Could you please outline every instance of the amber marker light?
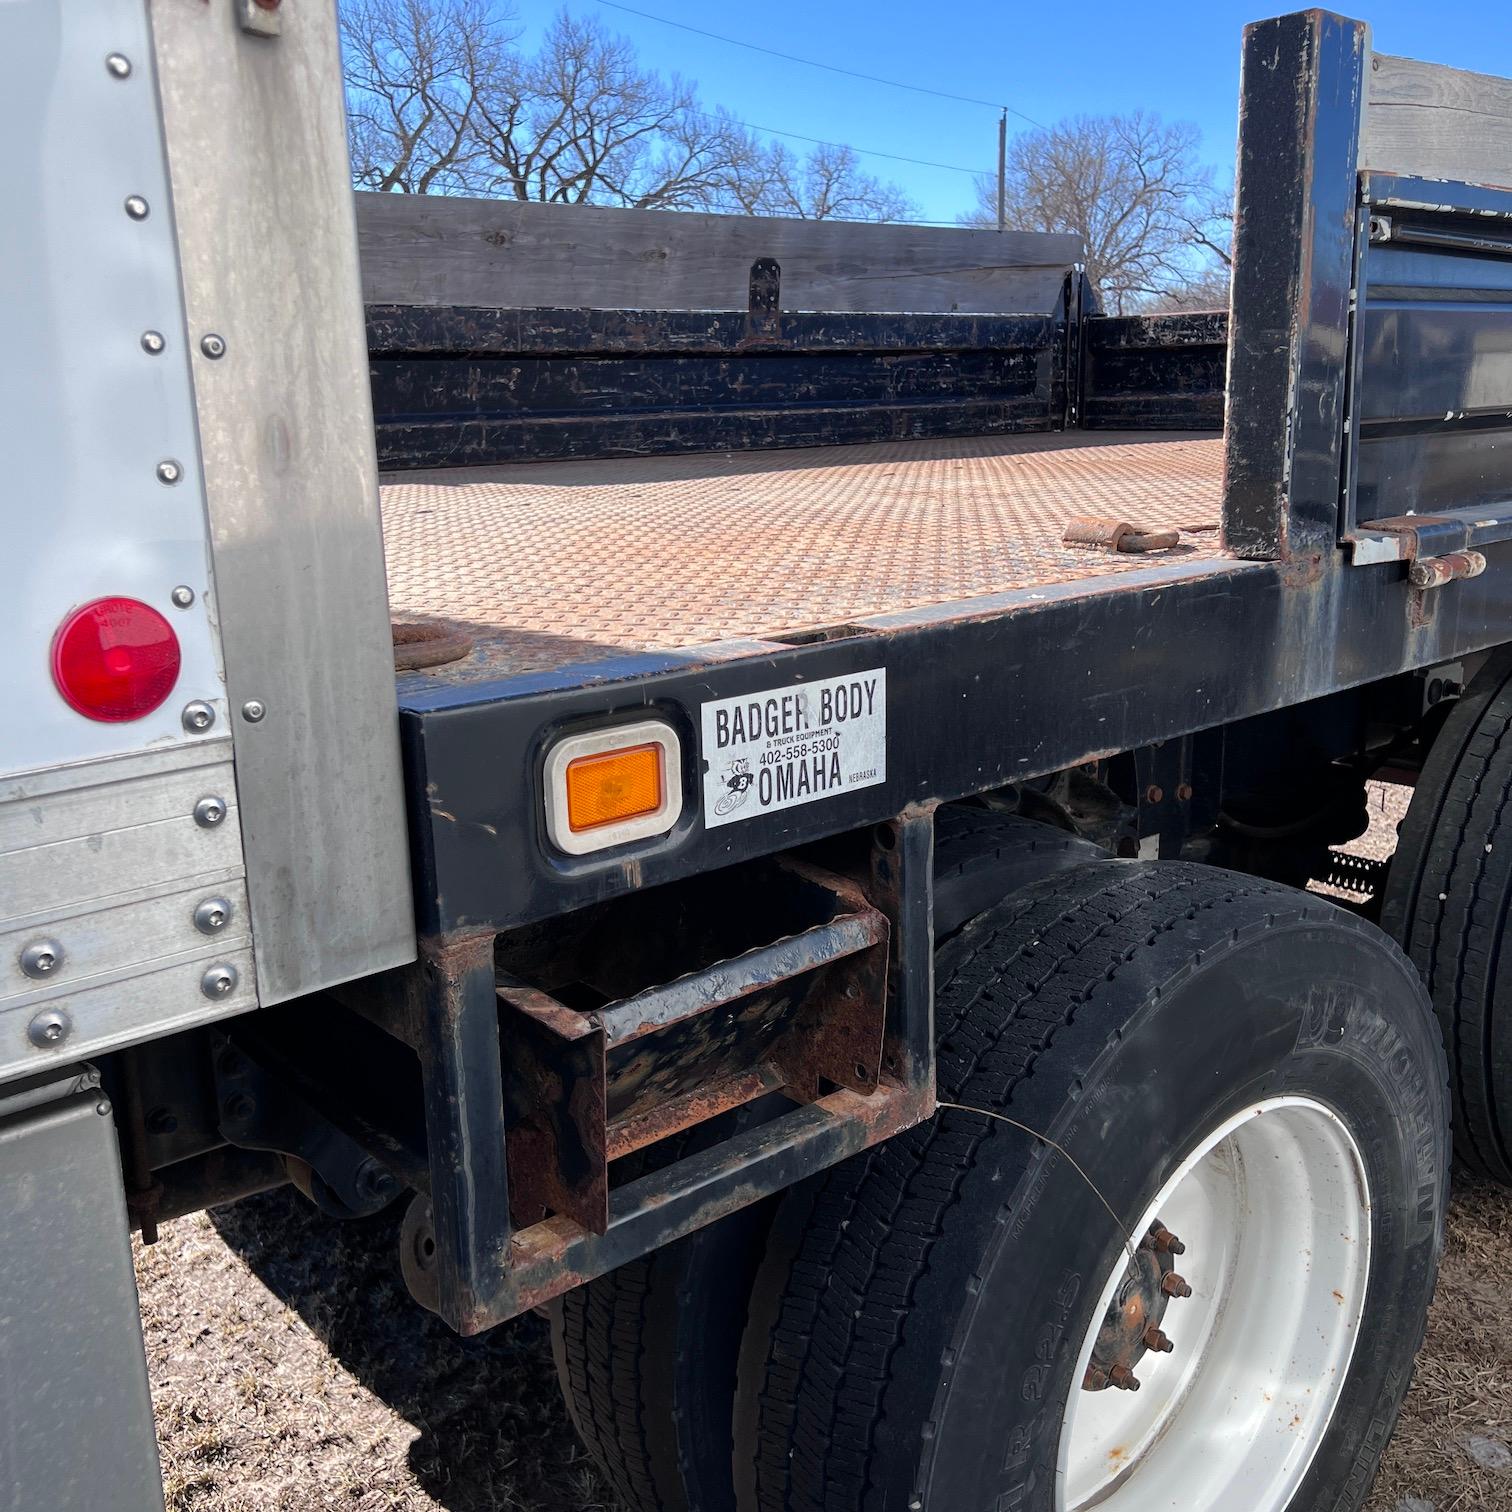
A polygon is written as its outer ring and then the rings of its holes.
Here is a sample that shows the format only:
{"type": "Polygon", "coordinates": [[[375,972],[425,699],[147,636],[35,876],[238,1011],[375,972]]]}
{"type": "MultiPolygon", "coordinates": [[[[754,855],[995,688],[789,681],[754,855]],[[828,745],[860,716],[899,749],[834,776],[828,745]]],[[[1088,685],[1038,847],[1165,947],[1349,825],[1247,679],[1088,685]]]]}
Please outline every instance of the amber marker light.
{"type": "Polygon", "coordinates": [[[674,728],[661,721],[641,721],[568,736],[556,742],[546,754],[543,794],[548,835],[554,847],[570,855],[583,855],[666,833],[680,816],[683,801],[680,744],[674,728]]]}
{"type": "Polygon", "coordinates": [[[614,822],[637,818],[656,812],[662,805],[664,786],[662,767],[664,751],[659,744],[651,743],[570,760],[566,768],[567,811],[569,827],[576,834],[614,822]]]}

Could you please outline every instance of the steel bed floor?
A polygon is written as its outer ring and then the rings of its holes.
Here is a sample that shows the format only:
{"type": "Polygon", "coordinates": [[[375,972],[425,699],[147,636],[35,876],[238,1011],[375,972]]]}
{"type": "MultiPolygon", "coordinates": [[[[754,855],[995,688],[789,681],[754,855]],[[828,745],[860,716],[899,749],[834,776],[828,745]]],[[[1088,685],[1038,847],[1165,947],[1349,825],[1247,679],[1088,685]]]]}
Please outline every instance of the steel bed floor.
{"type": "Polygon", "coordinates": [[[382,498],[391,605],[395,619],[439,618],[464,623],[477,639],[474,675],[506,675],[589,662],[627,650],[671,649],[782,636],[912,608],[1218,558],[1223,439],[1210,433],[1076,432],[893,442],[841,447],[508,465],[385,475],[382,498]],[[1156,553],[1118,554],[1062,546],[1064,524],[1077,513],[1110,516],[1147,529],[1179,527],[1178,546],[1156,553]]]}

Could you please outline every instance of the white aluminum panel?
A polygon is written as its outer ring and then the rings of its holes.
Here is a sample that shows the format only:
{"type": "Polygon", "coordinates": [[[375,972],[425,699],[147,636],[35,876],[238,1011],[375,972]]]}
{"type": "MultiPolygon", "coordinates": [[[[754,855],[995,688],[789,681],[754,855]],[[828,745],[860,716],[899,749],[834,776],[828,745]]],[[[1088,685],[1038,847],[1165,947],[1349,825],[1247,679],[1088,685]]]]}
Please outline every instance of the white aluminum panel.
{"type": "Polygon", "coordinates": [[[226,344],[219,361],[195,359],[195,384],[217,587],[217,606],[231,708],[256,699],[267,711],[258,723],[236,716],[233,741],[261,1000],[273,1003],[414,958],[415,944],[365,336],[346,145],[340,52],[333,0],[283,5],[278,36],[254,36],[238,27],[238,6],[201,0],[153,0],[151,15],[190,330],[217,333],[226,344]]]}
{"type": "Polygon", "coordinates": [[[180,721],[185,703],[204,699],[218,710],[212,737],[226,728],[223,689],[210,614],[207,533],[185,324],[150,41],[143,0],[8,0],[0,6],[0,56],[6,60],[0,117],[6,148],[1,166],[0,261],[10,284],[0,356],[0,447],[6,473],[0,496],[0,601],[7,608],[8,652],[0,662],[0,775],[119,752],[194,743],[180,721]],[[89,600],[113,594],[141,599],[169,617],[184,655],[177,688],[152,716],[126,723],[95,723],[67,707],[52,683],[49,652],[54,633],[69,611],[89,600]],[[157,478],[158,463],[172,459],[182,468],[182,481],[167,487],[157,478]],[[195,590],[192,606],[176,608],[169,595],[178,584],[195,590]],[[146,203],[146,218],[132,218],[125,205],[134,195],[146,203]],[[147,331],[163,337],[156,355],[142,346],[147,331]]]}

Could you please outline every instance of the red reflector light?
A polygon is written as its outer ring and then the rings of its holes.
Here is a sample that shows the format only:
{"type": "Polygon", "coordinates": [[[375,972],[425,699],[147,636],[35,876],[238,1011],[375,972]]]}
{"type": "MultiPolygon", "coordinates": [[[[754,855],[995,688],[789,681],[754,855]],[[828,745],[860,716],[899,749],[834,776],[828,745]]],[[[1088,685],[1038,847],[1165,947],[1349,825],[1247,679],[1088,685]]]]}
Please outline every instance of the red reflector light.
{"type": "Polygon", "coordinates": [[[129,721],[147,715],[166,699],[177,681],[181,659],[178,641],[166,618],[147,604],[127,598],[101,598],[71,613],[57,632],[52,649],[52,673],[60,694],[73,709],[89,718],[109,722],[129,721]]]}

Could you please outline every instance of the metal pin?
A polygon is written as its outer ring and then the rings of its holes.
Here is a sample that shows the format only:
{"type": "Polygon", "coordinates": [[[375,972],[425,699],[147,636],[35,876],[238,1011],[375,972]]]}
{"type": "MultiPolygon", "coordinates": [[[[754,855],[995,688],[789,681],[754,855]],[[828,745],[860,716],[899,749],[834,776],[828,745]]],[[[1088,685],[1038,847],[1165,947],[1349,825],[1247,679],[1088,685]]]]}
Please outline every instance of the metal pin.
{"type": "Polygon", "coordinates": [[[176,460],[166,459],[157,464],[156,475],[159,481],[166,485],[175,485],[182,479],[182,468],[176,460]]]}
{"type": "Polygon", "coordinates": [[[141,348],[150,355],[159,355],[165,350],[166,342],[164,336],[156,330],[148,330],[143,333],[140,339],[141,348]]]}
{"type": "Polygon", "coordinates": [[[107,71],[114,79],[123,80],[129,77],[132,71],[132,66],[129,59],[120,53],[110,53],[105,60],[107,71]]]}
{"type": "Polygon", "coordinates": [[[211,705],[201,700],[195,700],[186,705],[182,712],[182,722],[185,729],[191,732],[201,732],[214,725],[215,713],[211,705]]]}
{"type": "Polygon", "coordinates": [[[195,597],[194,589],[186,585],[178,585],[173,588],[170,595],[172,603],[181,609],[190,607],[194,603],[195,597]]]}
{"type": "Polygon", "coordinates": [[[128,216],[134,220],[140,221],[146,219],[149,213],[149,205],[143,196],[133,194],[128,196],[124,202],[124,208],[128,216]]]}

